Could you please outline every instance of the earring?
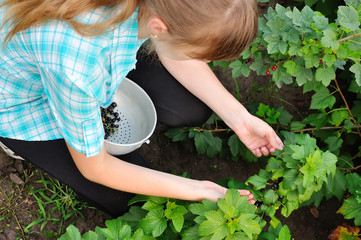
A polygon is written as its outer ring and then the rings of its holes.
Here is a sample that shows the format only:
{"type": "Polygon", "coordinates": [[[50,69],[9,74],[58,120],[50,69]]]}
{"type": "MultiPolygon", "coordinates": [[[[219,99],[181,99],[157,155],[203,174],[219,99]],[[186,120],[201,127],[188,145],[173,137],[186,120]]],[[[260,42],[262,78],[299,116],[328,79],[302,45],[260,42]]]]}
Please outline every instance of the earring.
{"type": "Polygon", "coordinates": [[[159,37],[157,35],[151,34],[151,38],[155,40],[159,37]]]}

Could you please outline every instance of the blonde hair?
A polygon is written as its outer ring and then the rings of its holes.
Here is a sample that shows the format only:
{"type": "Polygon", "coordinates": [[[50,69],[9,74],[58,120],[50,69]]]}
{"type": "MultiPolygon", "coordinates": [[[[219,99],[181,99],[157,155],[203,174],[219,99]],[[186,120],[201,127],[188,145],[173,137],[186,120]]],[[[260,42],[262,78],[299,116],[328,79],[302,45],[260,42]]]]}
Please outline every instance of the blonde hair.
{"type": "Polygon", "coordinates": [[[197,59],[212,60],[224,60],[237,58],[254,39],[256,37],[258,29],[258,6],[256,0],[207,0],[203,1],[197,0],[140,0],[140,9],[148,10],[148,12],[141,12],[141,14],[156,14],[164,21],[168,28],[171,39],[167,39],[174,46],[185,47],[189,46],[198,48],[198,51],[193,52],[190,57],[197,59]]]}
{"type": "Polygon", "coordinates": [[[48,20],[57,19],[68,22],[79,32],[85,35],[98,35],[108,30],[111,26],[124,21],[131,16],[135,9],[139,6],[140,17],[147,19],[153,16],[157,16],[161,18],[167,26],[171,39],[167,39],[172,46],[197,48],[198,50],[191,53],[191,57],[196,59],[217,60],[221,60],[237,58],[241,53],[253,40],[257,34],[258,24],[258,9],[256,0],[207,0],[203,1],[197,0],[5,0],[2,6],[8,6],[7,12],[3,25],[9,21],[11,29],[6,37],[5,42],[6,42],[17,33],[30,27],[48,20]],[[104,6],[111,6],[110,10],[117,10],[121,9],[120,14],[103,22],[87,25],[78,22],[74,19],[78,14],[104,6]]]}

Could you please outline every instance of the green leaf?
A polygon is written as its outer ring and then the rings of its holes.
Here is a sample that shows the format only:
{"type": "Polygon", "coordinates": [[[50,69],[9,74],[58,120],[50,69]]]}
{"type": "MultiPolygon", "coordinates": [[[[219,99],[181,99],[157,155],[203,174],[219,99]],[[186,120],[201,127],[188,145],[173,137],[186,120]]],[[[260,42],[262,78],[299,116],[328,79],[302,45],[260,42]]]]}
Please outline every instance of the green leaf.
{"type": "Polygon", "coordinates": [[[310,109],[324,109],[328,107],[331,109],[336,102],[336,100],[334,96],[332,96],[327,88],[324,88],[320,90],[313,95],[312,98],[310,109]]]}
{"type": "Polygon", "coordinates": [[[184,141],[188,139],[188,133],[186,129],[180,128],[171,128],[164,134],[169,138],[171,138],[173,142],[175,142],[184,141]]]}
{"type": "Polygon", "coordinates": [[[280,52],[283,54],[285,54],[286,53],[288,48],[288,44],[285,42],[281,40],[279,36],[267,36],[263,39],[268,43],[267,50],[269,54],[272,54],[280,52]]]}
{"type": "Polygon", "coordinates": [[[240,153],[240,151],[242,148],[242,143],[239,139],[239,137],[235,134],[233,134],[230,138],[229,136],[228,145],[230,148],[231,153],[233,157],[237,157],[240,153]]]}
{"type": "Polygon", "coordinates": [[[331,29],[327,29],[323,31],[324,36],[321,39],[321,45],[324,47],[330,48],[334,51],[339,49],[340,44],[338,41],[337,36],[335,31],[331,29]]]}
{"type": "Polygon", "coordinates": [[[353,195],[357,193],[356,192],[361,186],[361,176],[357,173],[350,173],[346,175],[345,176],[347,183],[347,188],[349,192],[353,195]]]}
{"type": "Polygon", "coordinates": [[[313,73],[311,69],[304,68],[300,66],[297,65],[294,72],[294,76],[296,77],[296,81],[298,85],[298,86],[302,86],[304,84],[308,81],[311,81],[313,78],[313,73]]]}
{"type": "Polygon", "coordinates": [[[287,201],[286,205],[281,209],[281,214],[286,217],[288,217],[293,211],[297,209],[299,205],[298,202],[294,201],[287,201]]]}
{"type": "Polygon", "coordinates": [[[293,75],[295,71],[296,65],[296,63],[294,61],[288,60],[283,64],[283,66],[286,70],[286,71],[289,75],[293,75]]]}
{"type": "Polygon", "coordinates": [[[327,87],[330,83],[330,82],[336,78],[335,70],[331,67],[329,67],[325,69],[323,68],[319,68],[316,70],[315,79],[316,81],[320,81],[324,84],[323,85],[327,87]]]}
{"type": "Polygon", "coordinates": [[[338,9],[337,13],[338,15],[338,20],[342,27],[344,27],[352,31],[358,31],[359,29],[360,23],[358,13],[353,7],[347,6],[340,6],[338,9]]]}
{"type": "Polygon", "coordinates": [[[275,203],[277,201],[278,197],[278,196],[275,192],[274,190],[270,189],[265,192],[263,201],[265,205],[266,204],[275,203]]]}
{"type": "Polygon", "coordinates": [[[163,216],[163,210],[155,210],[150,212],[149,212],[145,218],[140,221],[139,222],[139,227],[143,229],[146,234],[148,234],[152,233],[153,237],[158,237],[164,232],[167,227],[167,221],[163,216]]]}
{"type": "Polygon", "coordinates": [[[286,189],[291,189],[298,176],[298,171],[294,169],[288,169],[290,170],[286,170],[283,178],[283,187],[286,189]]]}
{"type": "Polygon", "coordinates": [[[231,63],[229,66],[232,70],[232,77],[235,78],[241,75],[242,74],[243,76],[248,77],[250,73],[250,69],[248,65],[244,64],[239,60],[236,60],[232,62],[231,63]]]}
{"type": "Polygon", "coordinates": [[[207,156],[211,158],[221,151],[222,145],[222,140],[218,137],[214,137],[211,132],[207,131],[205,131],[205,132],[197,134],[194,139],[195,141],[195,145],[198,153],[201,154],[207,153],[207,156]]]}
{"type": "Polygon", "coordinates": [[[325,54],[323,58],[323,61],[329,68],[333,66],[336,61],[336,56],[333,54],[325,54]]]}
{"type": "Polygon", "coordinates": [[[78,229],[73,225],[69,225],[66,229],[66,232],[58,239],[61,240],[81,240],[81,235],[78,229]]]}
{"type": "Polygon", "coordinates": [[[346,190],[346,179],[344,175],[341,170],[337,170],[333,178],[331,175],[329,175],[327,185],[326,184],[327,191],[328,191],[338,198],[340,200],[342,199],[346,190]]]}
{"type": "Polygon", "coordinates": [[[343,121],[349,117],[349,115],[348,111],[344,109],[340,109],[340,110],[333,111],[331,115],[330,122],[332,124],[336,126],[339,126],[343,121]]]}
{"type": "Polygon", "coordinates": [[[354,65],[350,67],[350,71],[354,73],[355,75],[356,83],[359,85],[357,86],[361,86],[361,64],[359,63],[355,63],[354,65]]]}
{"type": "Polygon", "coordinates": [[[337,212],[338,213],[340,213],[344,215],[345,219],[353,219],[354,217],[354,221],[356,226],[360,226],[361,224],[361,213],[360,215],[361,209],[361,204],[357,202],[357,200],[353,198],[348,198],[350,199],[346,199],[341,207],[337,212]]]}
{"type": "Polygon", "coordinates": [[[199,227],[198,232],[199,236],[203,236],[212,235],[212,239],[222,239],[229,234],[230,234],[230,232],[226,224],[226,219],[220,211],[210,211],[205,213],[205,218],[206,216],[207,220],[201,223],[199,227]]]}
{"type": "MultiPolygon", "coordinates": [[[[85,233],[81,238],[81,240],[100,240],[98,237],[98,236],[95,232],[91,231],[89,231],[85,233]]],[[[76,240],[75,238],[74,240],[76,240]]]]}
{"type": "Polygon", "coordinates": [[[339,138],[335,136],[331,136],[325,139],[325,144],[326,142],[328,146],[328,150],[333,153],[337,155],[339,155],[340,149],[342,145],[343,141],[342,138],[339,138]]]}
{"type": "Polygon", "coordinates": [[[253,185],[255,190],[259,190],[264,188],[266,187],[267,179],[263,177],[257,175],[253,175],[255,176],[252,176],[248,179],[246,183],[248,183],[248,182],[252,184],[253,185]]]}
{"type": "Polygon", "coordinates": [[[328,114],[326,113],[322,113],[318,114],[312,114],[310,115],[305,119],[302,121],[307,124],[307,123],[313,126],[314,126],[319,129],[320,128],[324,126],[325,126],[328,121],[328,114]]]}
{"type": "Polygon", "coordinates": [[[254,220],[252,220],[254,214],[242,214],[238,219],[240,228],[246,233],[249,239],[255,239],[251,237],[253,236],[251,235],[258,234],[262,231],[261,230],[260,225],[254,220]]]}
{"type": "Polygon", "coordinates": [[[291,122],[290,126],[292,131],[295,131],[303,129],[306,125],[302,123],[297,121],[292,121],[294,122],[291,122]]]}
{"type": "Polygon", "coordinates": [[[291,240],[291,234],[289,228],[288,229],[287,225],[284,225],[281,229],[279,233],[279,235],[277,239],[275,240],[291,240]]]}

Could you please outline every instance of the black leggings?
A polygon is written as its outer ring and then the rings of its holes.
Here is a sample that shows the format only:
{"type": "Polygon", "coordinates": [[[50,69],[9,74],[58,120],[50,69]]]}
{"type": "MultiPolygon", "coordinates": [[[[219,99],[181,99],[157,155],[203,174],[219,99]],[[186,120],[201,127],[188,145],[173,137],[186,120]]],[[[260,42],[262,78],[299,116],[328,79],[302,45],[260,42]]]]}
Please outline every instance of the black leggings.
{"type": "MultiPolygon", "coordinates": [[[[91,205],[114,217],[118,217],[128,210],[127,202],[135,195],[134,194],[118,191],[90,181],[83,177],[75,165],[63,139],[46,141],[24,141],[4,138],[0,137],[0,141],[17,154],[73,189],[80,197],[91,205]]],[[[139,85],[146,91],[153,101],[156,108],[159,121],[170,126],[196,126],[203,123],[208,119],[212,112],[209,108],[177,82],[153,56],[144,54],[144,50],[140,50],[137,57],[138,61],[136,66],[136,70],[130,72],[128,77],[139,85]]],[[[128,162],[146,167],[151,167],[136,151],[125,155],[119,156],[119,158],[128,162]]]]}

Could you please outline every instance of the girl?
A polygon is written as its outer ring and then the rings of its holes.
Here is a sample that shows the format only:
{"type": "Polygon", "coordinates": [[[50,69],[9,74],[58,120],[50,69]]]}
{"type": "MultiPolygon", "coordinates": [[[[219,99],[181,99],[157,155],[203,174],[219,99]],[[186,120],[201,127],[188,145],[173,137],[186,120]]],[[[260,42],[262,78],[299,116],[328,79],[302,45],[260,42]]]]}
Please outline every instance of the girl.
{"type": "MultiPolygon", "coordinates": [[[[85,200],[114,217],[121,215],[127,208],[127,203],[133,193],[198,201],[205,199],[216,201],[224,196],[226,189],[212,182],[188,179],[150,169],[145,160],[135,153],[115,157],[106,153],[103,144],[104,133],[99,107],[107,107],[112,101],[113,93],[127,75],[147,91],[156,105],[159,120],[171,126],[183,126],[200,124],[208,118],[212,109],[235,131],[241,140],[256,156],[267,155],[277,150],[282,150],[283,144],[271,127],[261,120],[251,115],[222,85],[207,65],[207,61],[236,58],[255,37],[257,30],[257,5],[255,0],[209,0],[205,1],[187,0],[4,0],[0,9],[1,39],[2,44],[0,55],[0,140],[7,151],[29,161],[71,187],[85,200]],[[162,64],[153,63],[138,49],[148,37],[162,64]],[[138,63],[136,57],[138,51],[138,63]]],[[[240,194],[249,196],[249,203],[255,203],[249,191],[240,190],[240,194]]]]}

